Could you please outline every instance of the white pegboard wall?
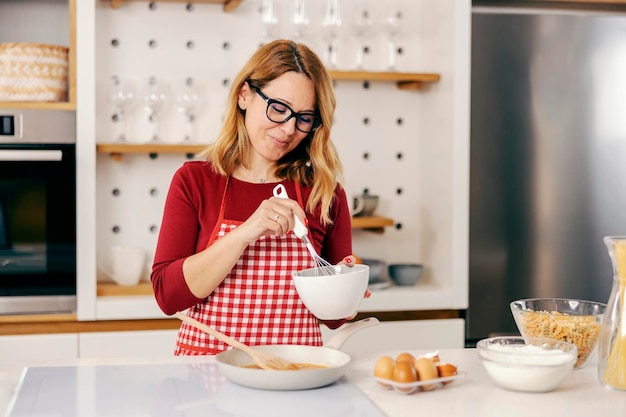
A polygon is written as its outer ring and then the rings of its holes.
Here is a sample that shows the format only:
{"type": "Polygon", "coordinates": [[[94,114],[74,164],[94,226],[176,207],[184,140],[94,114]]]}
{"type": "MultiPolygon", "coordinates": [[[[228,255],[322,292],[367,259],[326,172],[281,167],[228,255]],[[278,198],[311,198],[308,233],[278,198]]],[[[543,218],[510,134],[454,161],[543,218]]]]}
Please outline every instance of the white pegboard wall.
{"type": "MultiPolygon", "coordinates": [[[[456,1],[398,1],[403,7],[403,16],[412,22],[398,38],[402,52],[397,59],[399,71],[442,73],[442,80],[421,91],[399,91],[393,83],[353,81],[336,82],[337,108],[332,136],[344,164],[347,190],[355,195],[365,190],[380,196],[378,214],[395,219],[398,228],[388,227],[384,235],[354,231],[354,251],[364,257],[382,258],[390,262],[424,262],[427,266],[425,280],[432,274],[448,276],[451,232],[453,119],[453,31],[433,22],[429,16],[452,23],[456,1]]],[[[114,112],[106,99],[107,84],[112,74],[133,81],[137,87],[153,75],[167,81],[173,94],[186,77],[191,77],[205,89],[206,106],[197,119],[197,131],[201,144],[213,141],[220,127],[224,103],[232,78],[261,42],[260,0],[244,0],[236,11],[226,14],[218,4],[157,3],[152,9],[149,2],[127,2],[118,9],[111,9],[107,0],[97,2],[96,54],[97,138],[98,143],[113,141],[118,128],[111,116],[114,112]]],[[[146,155],[124,155],[119,163],[106,155],[98,155],[97,166],[98,247],[129,243],[142,245],[150,254],[154,250],[164,202],[172,173],[187,159],[184,155],[160,155],[155,160],[146,155]]],[[[311,29],[303,40],[323,57],[324,45],[319,27],[325,2],[308,0],[311,29]]],[[[372,33],[365,39],[370,51],[365,58],[365,69],[374,71],[385,70],[385,37],[380,33],[372,33]]],[[[128,115],[127,137],[130,143],[147,142],[150,131],[146,115],[137,104],[128,115]]],[[[173,143],[182,140],[183,120],[171,103],[162,117],[161,131],[164,142],[173,143]]],[[[348,24],[339,42],[339,69],[352,70],[357,46],[348,33],[348,24]]],[[[285,23],[290,1],[280,1],[281,35],[289,38],[289,25],[285,23]]],[[[388,2],[372,2],[378,20],[388,2]]],[[[357,0],[341,2],[343,13],[357,0]]],[[[373,27],[380,29],[379,20],[373,27]]]]}
{"type": "Polygon", "coordinates": [[[113,160],[108,154],[99,154],[97,159],[98,171],[96,186],[97,211],[96,215],[97,221],[96,231],[97,235],[98,251],[117,245],[131,245],[144,247],[148,260],[144,277],[147,280],[155,249],[165,201],[172,175],[187,159],[185,155],[159,155],[155,157],[147,154],[124,154],[121,160],[113,160]]]}

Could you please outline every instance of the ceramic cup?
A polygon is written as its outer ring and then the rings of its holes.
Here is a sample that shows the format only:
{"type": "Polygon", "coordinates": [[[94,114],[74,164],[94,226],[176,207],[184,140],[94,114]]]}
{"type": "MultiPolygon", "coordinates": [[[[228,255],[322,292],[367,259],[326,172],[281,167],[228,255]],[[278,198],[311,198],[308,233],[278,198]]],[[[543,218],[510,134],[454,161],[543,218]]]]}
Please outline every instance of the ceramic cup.
{"type": "Polygon", "coordinates": [[[141,248],[136,246],[125,246],[121,245],[112,247],[102,253],[99,257],[98,264],[102,272],[103,272],[119,285],[128,286],[137,285],[142,277],[146,259],[145,251],[141,248]]]}
{"type": "Polygon", "coordinates": [[[354,216],[369,216],[373,214],[377,207],[379,201],[379,197],[377,195],[364,194],[352,196],[352,201],[353,201],[351,214],[354,216]]]}

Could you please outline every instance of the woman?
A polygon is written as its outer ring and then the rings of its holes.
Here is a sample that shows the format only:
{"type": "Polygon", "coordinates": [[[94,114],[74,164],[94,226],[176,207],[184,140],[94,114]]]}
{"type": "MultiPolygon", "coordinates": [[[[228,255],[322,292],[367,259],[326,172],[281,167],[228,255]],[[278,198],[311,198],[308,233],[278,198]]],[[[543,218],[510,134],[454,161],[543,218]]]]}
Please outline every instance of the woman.
{"type": "MultiPolygon", "coordinates": [[[[342,174],[342,167],[329,136],[336,104],[331,79],[319,58],[305,45],[282,39],[262,46],[250,59],[235,78],[229,97],[225,122],[217,141],[200,154],[204,161],[188,161],[174,175],[167,198],[151,276],[154,292],[160,308],[168,315],[189,308],[189,315],[247,344],[289,344],[322,345],[318,321],[301,302],[291,280],[291,272],[317,266],[302,241],[293,234],[294,214],[307,224],[310,238],[319,254],[332,263],[354,264],[351,243],[351,221],[345,193],[338,181],[342,174]],[[273,189],[278,184],[284,184],[290,199],[273,198],[273,189]]],[[[175,354],[180,355],[216,354],[228,348],[224,343],[184,323],[179,330],[175,354]]],[[[327,323],[333,329],[346,320],[327,323]]]]}

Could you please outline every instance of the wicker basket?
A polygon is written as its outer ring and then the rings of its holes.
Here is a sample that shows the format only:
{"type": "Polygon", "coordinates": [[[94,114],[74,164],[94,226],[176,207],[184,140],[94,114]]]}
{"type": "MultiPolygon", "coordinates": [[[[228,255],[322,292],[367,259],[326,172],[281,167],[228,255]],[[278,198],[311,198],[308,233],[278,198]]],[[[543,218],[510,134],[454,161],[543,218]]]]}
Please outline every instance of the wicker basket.
{"type": "Polygon", "coordinates": [[[67,96],[67,90],[69,62],[69,48],[63,46],[28,43],[0,43],[0,101],[65,101],[67,96]]]}

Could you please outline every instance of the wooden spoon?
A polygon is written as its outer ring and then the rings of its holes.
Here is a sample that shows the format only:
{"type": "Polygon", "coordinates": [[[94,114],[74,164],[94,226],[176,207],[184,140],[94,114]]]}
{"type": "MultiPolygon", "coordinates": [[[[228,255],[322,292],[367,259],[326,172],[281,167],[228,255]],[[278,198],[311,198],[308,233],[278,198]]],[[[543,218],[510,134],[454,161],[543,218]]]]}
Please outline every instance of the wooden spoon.
{"type": "Polygon", "coordinates": [[[220,332],[192,318],[181,312],[176,312],[174,316],[186,323],[213,336],[229,345],[242,351],[249,355],[260,368],[268,370],[283,370],[294,369],[293,364],[281,358],[253,348],[240,342],[235,339],[220,332]]]}

